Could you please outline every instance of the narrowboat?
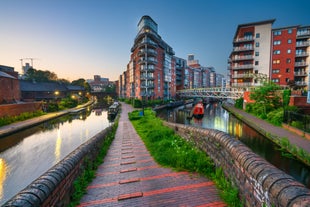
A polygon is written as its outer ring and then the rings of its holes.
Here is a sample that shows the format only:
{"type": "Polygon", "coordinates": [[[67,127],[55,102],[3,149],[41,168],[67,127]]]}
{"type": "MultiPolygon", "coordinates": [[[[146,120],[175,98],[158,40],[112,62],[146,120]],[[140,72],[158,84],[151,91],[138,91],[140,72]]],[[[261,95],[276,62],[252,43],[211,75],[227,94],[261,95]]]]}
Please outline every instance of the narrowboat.
{"type": "Polygon", "coordinates": [[[203,118],[204,114],[204,106],[202,102],[198,102],[200,103],[197,103],[194,107],[192,111],[192,116],[197,119],[199,119],[203,118]]]}
{"type": "Polygon", "coordinates": [[[108,109],[108,117],[115,117],[117,114],[119,110],[120,106],[121,105],[117,102],[114,102],[108,109]]]}

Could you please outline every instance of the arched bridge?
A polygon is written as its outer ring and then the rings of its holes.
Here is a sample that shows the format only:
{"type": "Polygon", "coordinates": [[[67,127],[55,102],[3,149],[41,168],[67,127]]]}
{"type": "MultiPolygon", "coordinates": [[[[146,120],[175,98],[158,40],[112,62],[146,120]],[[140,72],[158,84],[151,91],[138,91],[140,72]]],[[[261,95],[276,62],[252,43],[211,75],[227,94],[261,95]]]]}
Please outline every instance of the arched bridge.
{"type": "Polygon", "coordinates": [[[194,97],[206,98],[231,99],[237,99],[243,97],[244,92],[249,90],[247,89],[249,88],[241,88],[231,87],[227,88],[221,87],[216,87],[212,88],[200,88],[181,90],[177,91],[177,95],[183,98],[196,98],[194,97]]]}

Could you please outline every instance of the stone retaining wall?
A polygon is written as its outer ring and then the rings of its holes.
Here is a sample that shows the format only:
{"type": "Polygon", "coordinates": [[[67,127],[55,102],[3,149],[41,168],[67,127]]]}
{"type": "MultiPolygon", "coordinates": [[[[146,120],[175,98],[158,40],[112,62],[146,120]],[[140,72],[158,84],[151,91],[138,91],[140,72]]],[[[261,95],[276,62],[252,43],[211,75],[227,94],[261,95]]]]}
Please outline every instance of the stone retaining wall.
{"type": "Polygon", "coordinates": [[[67,206],[70,201],[70,196],[73,191],[73,182],[84,168],[85,161],[93,161],[97,156],[108,132],[110,132],[113,126],[110,126],[93,137],[79,147],[71,153],[60,162],[53,167],[12,198],[2,206],[7,207],[11,206],[20,207],[40,206],[47,207],[58,207],[67,206]]]}
{"type": "Polygon", "coordinates": [[[230,178],[234,184],[238,187],[240,197],[245,199],[244,201],[245,205],[250,207],[266,205],[267,206],[285,206],[289,207],[306,206],[310,206],[310,190],[290,176],[275,167],[256,154],[250,149],[238,140],[226,133],[215,129],[204,129],[178,124],[165,122],[164,125],[174,129],[177,134],[189,141],[194,142],[197,147],[207,153],[213,160],[216,166],[222,168],[226,176],[230,178]]]}

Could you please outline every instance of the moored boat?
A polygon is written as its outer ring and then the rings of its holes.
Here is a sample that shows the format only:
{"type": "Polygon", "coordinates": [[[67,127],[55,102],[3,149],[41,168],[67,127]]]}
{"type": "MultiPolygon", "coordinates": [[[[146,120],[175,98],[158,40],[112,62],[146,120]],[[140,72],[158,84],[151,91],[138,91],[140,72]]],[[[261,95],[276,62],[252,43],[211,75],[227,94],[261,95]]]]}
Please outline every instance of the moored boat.
{"type": "Polygon", "coordinates": [[[108,117],[112,118],[110,117],[115,117],[117,114],[119,110],[120,104],[118,102],[114,102],[108,109],[108,117]]]}
{"type": "Polygon", "coordinates": [[[192,116],[197,119],[199,119],[203,118],[204,114],[204,107],[202,102],[198,102],[200,103],[197,103],[194,107],[192,111],[192,116]]]}

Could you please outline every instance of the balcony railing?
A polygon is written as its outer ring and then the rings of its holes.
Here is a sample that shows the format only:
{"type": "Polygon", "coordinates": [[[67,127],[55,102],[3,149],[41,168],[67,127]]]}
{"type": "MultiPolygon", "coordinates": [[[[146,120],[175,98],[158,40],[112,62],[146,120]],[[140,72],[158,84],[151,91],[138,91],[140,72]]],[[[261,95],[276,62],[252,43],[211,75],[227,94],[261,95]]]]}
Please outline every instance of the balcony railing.
{"type": "Polygon", "coordinates": [[[296,42],[296,47],[305,47],[310,46],[310,41],[304,41],[300,42],[296,42]]]}
{"type": "Polygon", "coordinates": [[[140,56],[144,56],[145,54],[146,53],[151,56],[157,56],[157,52],[154,50],[149,50],[141,49],[140,51],[139,49],[138,55],[140,56]]]}
{"type": "Polygon", "coordinates": [[[251,74],[234,74],[233,73],[232,78],[251,78],[254,76],[251,74]]]}
{"type": "Polygon", "coordinates": [[[145,59],[143,58],[138,60],[138,64],[144,64],[146,63],[151,64],[155,64],[153,65],[157,64],[157,60],[153,59],[145,59]]]}
{"type": "Polygon", "coordinates": [[[236,42],[242,42],[253,41],[254,40],[253,36],[247,36],[242,38],[237,38],[233,41],[236,42]]]}
{"type": "Polygon", "coordinates": [[[246,64],[244,65],[234,65],[231,67],[233,70],[244,69],[249,69],[253,68],[253,65],[251,64],[246,64]]]}
{"type": "Polygon", "coordinates": [[[310,30],[304,30],[302,31],[297,31],[297,37],[302,36],[306,36],[310,35],[310,30]]]}
{"type": "Polygon", "coordinates": [[[141,84],[141,88],[154,88],[154,84],[141,84]]]}
{"type": "Polygon", "coordinates": [[[295,62],[295,67],[304,67],[308,65],[306,62],[295,62]]]}
{"type": "Polygon", "coordinates": [[[247,55],[245,56],[235,56],[231,59],[234,61],[245,60],[249,60],[254,59],[254,56],[252,55],[247,55]]]}
{"type": "Polygon", "coordinates": [[[154,77],[149,75],[150,76],[143,75],[139,77],[141,78],[139,79],[146,80],[154,80],[154,77]]]}
{"type": "Polygon", "coordinates": [[[298,71],[293,73],[295,74],[293,75],[298,76],[307,76],[307,73],[303,71],[298,71]]]}
{"type": "Polygon", "coordinates": [[[301,52],[303,53],[297,53],[295,54],[297,58],[298,57],[305,57],[309,56],[309,53],[305,52],[301,52]]]}
{"type": "Polygon", "coordinates": [[[232,83],[232,87],[249,87],[254,86],[252,82],[246,82],[242,83],[232,83]]]}
{"type": "Polygon", "coordinates": [[[235,52],[243,51],[247,51],[254,50],[254,48],[252,47],[234,47],[233,50],[235,52]]]}
{"type": "Polygon", "coordinates": [[[305,81],[295,81],[295,84],[299,86],[306,86],[307,85],[305,81]]]}

